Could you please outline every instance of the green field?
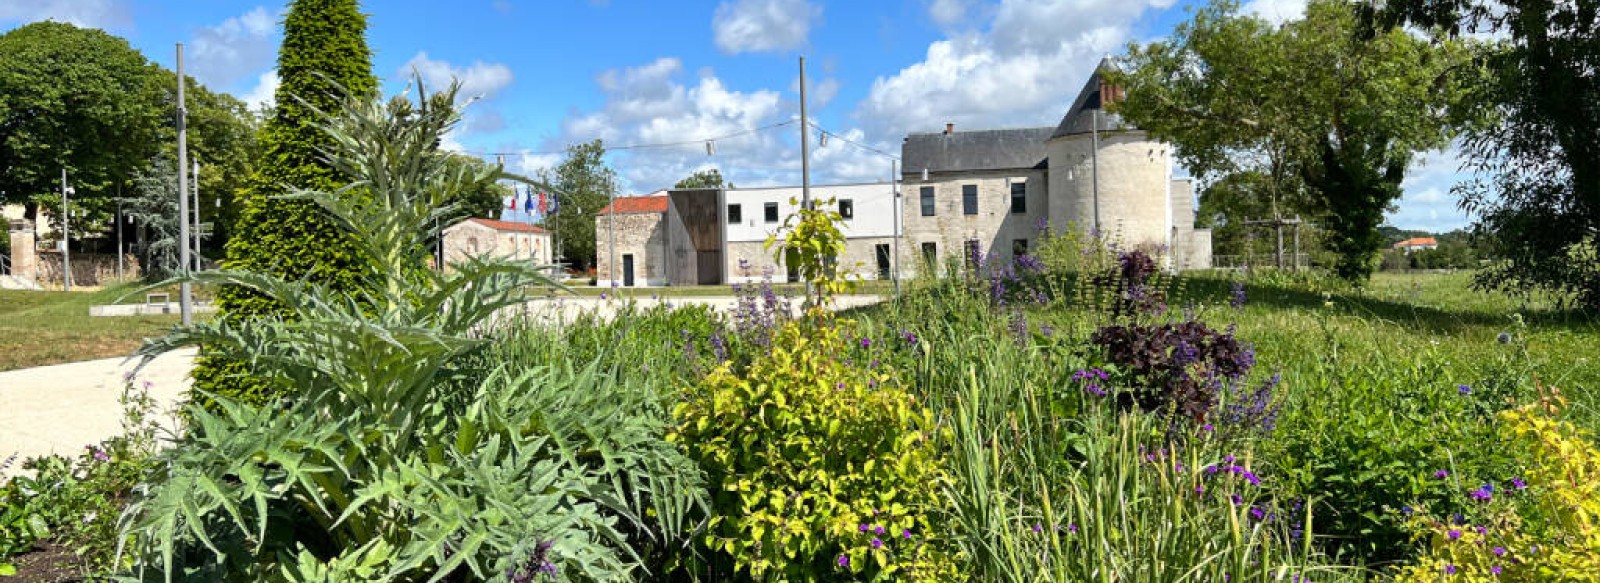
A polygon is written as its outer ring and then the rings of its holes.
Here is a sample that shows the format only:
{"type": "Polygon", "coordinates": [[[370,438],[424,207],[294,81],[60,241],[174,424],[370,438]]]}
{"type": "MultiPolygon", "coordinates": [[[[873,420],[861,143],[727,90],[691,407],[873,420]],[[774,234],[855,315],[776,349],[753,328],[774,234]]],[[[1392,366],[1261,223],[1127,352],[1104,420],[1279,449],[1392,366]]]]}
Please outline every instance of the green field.
{"type": "Polygon", "coordinates": [[[122,296],[138,288],[131,286],[121,286],[93,292],[21,291],[0,290],[0,371],[70,362],[126,356],[136,349],[146,337],[159,336],[168,328],[178,323],[178,316],[112,317],[90,317],[89,306],[114,303],[122,296]]]}

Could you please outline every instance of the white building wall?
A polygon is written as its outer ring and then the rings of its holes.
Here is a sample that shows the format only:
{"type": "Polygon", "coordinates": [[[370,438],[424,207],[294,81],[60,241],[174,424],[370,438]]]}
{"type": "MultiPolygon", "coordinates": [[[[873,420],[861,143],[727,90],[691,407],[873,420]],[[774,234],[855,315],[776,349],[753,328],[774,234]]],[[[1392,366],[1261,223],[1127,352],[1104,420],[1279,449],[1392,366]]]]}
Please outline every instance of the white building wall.
{"type": "MultiPolygon", "coordinates": [[[[763,241],[777,230],[783,220],[798,208],[798,204],[791,204],[791,199],[798,201],[803,194],[800,186],[768,188],[732,189],[724,191],[723,221],[727,221],[729,205],[737,204],[741,206],[742,218],[740,224],[728,224],[727,241],[732,242],[763,241]],[[769,223],[764,220],[764,205],[769,202],[778,204],[777,222],[769,223]]],[[[854,217],[845,219],[842,229],[847,238],[894,236],[894,205],[892,185],[885,183],[846,185],[814,185],[811,189],[812,199],[819,202],[832,199],[853,201],[854,217]]]]}
{"type": "Polygon", "coordinates": [[[1084,230],[1094,225],[1097,205],[1102,232],[1126,248],[1165,248],[1172,235],[1169,146],[1149,139],[1144,131],[1102,132],[1098,140],[1099,149],[1096,156],[1093,136],[1086,134],[1058,138],[1049,142],[1050,172],[1050,224],[1058,229],[1070,223],[1084,230]]]}

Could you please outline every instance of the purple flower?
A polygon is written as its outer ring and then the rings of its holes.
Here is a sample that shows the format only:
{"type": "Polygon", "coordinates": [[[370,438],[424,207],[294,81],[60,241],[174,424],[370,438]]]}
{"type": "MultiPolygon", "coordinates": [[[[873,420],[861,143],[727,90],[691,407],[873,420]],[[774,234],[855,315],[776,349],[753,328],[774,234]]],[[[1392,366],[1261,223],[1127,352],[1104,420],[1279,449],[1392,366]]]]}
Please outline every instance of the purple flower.
{"type": "Polygon", "coordinates": [[[872,341],[868,338],[862,338],[860,342],[863,349],[870,349],[872,345],[872,341]]]}
{"type": "Polygon", "coordinates": [[[1526,482],[1520,478],[1512,478],[1511,482],[1514,487],[1519,490],[1522,490],[1527,488],[1526,482]]]}
{"type": "Polygon", "coordinates": [[[1406,516],[1410,516],[1413,512],[1412,507],[1408,506],[1402,506],[1401,510],[1400,510],[1402,514],[1406,516]]]}
{"type": "Polygon", "coordinates": [[[1214,427],[1211,423],[1207,423],[1201,428],[1207,432],[1214,432],[1214,427]]]}
{"type": "Polygon", "coordinates": [[[1243,501],[1242,496],[1238,495],[1239,494],[1230,495],[1230,499],[1233,505],[1242,505],[1243,501]]]}
{"type": "Polygon", "coordinates": [[[1078,531],[1078,527],[1075,523],[1070,523],[1067,527],[1067,531],[1072,534],[1076,534],[1078,531]]]}
{"type": "Polygon", "coordinates": [[[1496,565],[1490,568],[1491,573],[1497,576],[1501,574],[1503,570],[1502,566],[1496,565]]]}
{"type": "Polygon", "coordinates": [[[1196,485],[1195,490],[1196,494],[1204,494],[1205,490],[1204,486],[1202,485],[1196,485]]]}
{"type": "Polygon", "coordinates": [[[1458,392],[1463,395],[1469,395],[1472,391],[1470,385],[1461,384],[1463,385],[1458,385],[1458,392]]]}
{"type": "Polygon", "coordinates": [[[1449,476],[1449,472],[1444,469],[1439,469],[1433,474],[1435,478],[1440,479],[1444,479],[1449,476]]]}
{"type": "Polygon", "coordinates": [[[847,555],[841,554],[836,560],[836,564],[840,567],[847,568],[850,564],[850,560],[847,555]]]}
{"type": "Polygon", "coordinates": [[[1455,575],[1457,570],[1455,564],[1446,564],[1444,568],[1444,573],[1448,575],[1455,575]]]}
{"type": "Polygon", "coordinates": [[[879,549],[883,546],[883,542],[881,539],[875,537],[875,538],[871,539],[870,544],[873,549],[879,549]]]}
{"type": "Polygon", "coordinates": [[[906,539],[911,539],[913,536],[911,529],[903,529],[902,533],[902,537],[906,539]]]}
{"type": "Polygon", "coordinates": [[[1493,554],[1497,556],[1504,556],[1507,552],[1504,547],[1497,546],[1492,549],[1493,554]]]}
{"type": "Polygon", "coordinates": [[[1486,502],[1492,501],[1493,489],[1492,484],[1485,484],[1477,490],[1469,493],[1469,497],[1477,501],[1486,502]]]}
{"type": "Polygon", "coordinates": [[[876,534],[881,535],[885,534],[886,530],[883,526],[879,525],[874,527],[873,532],[876,534]]]}
{"type": "Polygon", "coordinates": [[[90,450],[94,459],[99,462],[107,462],[111,459],[108,453],[104,450],[95,446],[89,446],[89,450],[90,450]]]}
{"type": "Polygon", "coordinates": [[[1246,302],[1246,291],[1243,282],[1234,282],[1232,286],[1232,296],[1230,300],[1230,306],[1234,308],[1242,308],[1246,302]]]}
{"type": "Polygon", "coordinates": [[[1447,531],[1447,538],[1450,540],[1459,540],[1462,535],[1462,531],[1458,529],[1451,529],[1447,531]]]}
{"type": "Polygon", "coordinates": [[[1259,507],[1252,507],[1250,511],[1251,516],[1257,520],[1261,520],[1265,518],[1265,514],[1264,510],[1259,507]]]}
{"type": "Polygon", "coordinates": [[[864,533],[868,532],[870,529],[869,525],[863,523],[858,526],[859,532],[864,533]]]}
{"type": "Polygon", "coordinates": [[[1042,533],[1042,525],[1037,523],[1030,528],[1035,534],[1042,533]]]}

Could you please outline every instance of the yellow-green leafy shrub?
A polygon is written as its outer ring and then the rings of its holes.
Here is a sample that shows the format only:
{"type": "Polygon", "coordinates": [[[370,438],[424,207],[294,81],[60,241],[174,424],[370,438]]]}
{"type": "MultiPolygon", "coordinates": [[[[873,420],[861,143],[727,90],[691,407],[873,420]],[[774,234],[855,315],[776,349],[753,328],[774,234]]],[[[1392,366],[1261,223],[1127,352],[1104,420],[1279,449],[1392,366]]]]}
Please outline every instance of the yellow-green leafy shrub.
{"type": "Polygon", "coordinates": [[[1403,583],[1446,580],[1469,582],[1510,581],[1559,581],[1600,582],[1600,452],[1590,434],[1557,416],[1563,401],[1555,394],[1535,405],[1500,413],[1503,431],[1509,435],[1526,467],[1526,478],[1502,486],[1498,492],[1491,486],[1480,487],[1473,497],[1492,507],[1484,524],[1468,524],[1459,519],[1439,520],[1418,512],[1409,523],[1428,548],[1417,564],[1403,569],[1396,580],[1403,583]]]}
{"type": "Polygon", "coordinates": [[[770,352],[759,357],[742,374],[725,364],[711,373],[678,409],[679,431],[668,437],[683,445],[707,473],[713,511],[704,541],[711,552],[731,558],[734,569],[759,581],[826,581],[849,580],[944,581],[958,579],[939,532],[929,518],[936,514],[947,479],[938,456],[933,415],[883,372],[843,362],[848,340],[821,316],[810,323],[788,323],[777,331],[770,352]]]}

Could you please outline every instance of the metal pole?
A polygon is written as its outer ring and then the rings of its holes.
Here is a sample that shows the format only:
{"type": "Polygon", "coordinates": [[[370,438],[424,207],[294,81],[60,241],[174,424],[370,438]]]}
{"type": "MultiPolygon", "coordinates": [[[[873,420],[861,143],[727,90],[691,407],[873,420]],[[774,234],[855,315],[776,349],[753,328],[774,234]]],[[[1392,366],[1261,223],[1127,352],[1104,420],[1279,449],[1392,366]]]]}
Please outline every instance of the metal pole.
{"type": "Polygon", "coordinates": [[[1092,142],[1092,179],[1094,223],[1096,233],[1102,236],[1101,229],[1101,221],[1098,197],[1098,148],[1098,121],[1099,103],[1092,111],[1092,122],[1091,126],[1092,142]]]}
{"type": "MultiPolygon", "coordinates": [[[[802,154],[802,210],[811,210],[809,168],[809,123],[807,109],[805,67],[805,58],[801,55],[799,62],[800,112],[800,127],[802,154]]],[[[812,287],[808,279],[805,283],[805,290],[806,304],[810,303],[812,287]]]]}
{"type": "Polygon", "coordinates": [[[891,159],[891,178],[890,183],[892,195],[894,257],[891,265],[892,269],[891,276],[894,294],[898,297],[900,293],[900,250],[899,246],[901,237],[900,229],[901,195],[898,180],[898,160],[891,159]]]}
{"type": "MultiPolygon", "coordinates": [[[[188,198],[188,189],[187,178],[188,174],[186,113],[185,104],[185,78],[183,70],[183,44],[178,42],[176,63],[177,85],[177,109],[176,113],[177,141],[178,208],[180,267],[180,275],[187,275],[191,265],[189,243],[188,198]]],[[[180,282],[180,304],[181,324],[185,326],[192,325],[191,284],[186,280],[180,282]]]]}
{"type": "Polygon", "coordinates": [[[116,232],[117,244],[116,248],[117,258],[117,278],[119,281],[124,279],[124,252],[122,231],[123,227],[122,201],[120,195],[120,185],[117,211],[116,216],[116,232]]]}
{"type": "Polygon", "coordinates": [[[72,276],[70,261],[70,220],[67,179],[67,170],[63,165],[61,177],[62,207],[61,217],[62,227],[62,246],[63,280],[64,291],[71,292],[72,276]]]}
{"type": "Polygon", "coordinates": [[[611,211],[608,218],[609,244],[608,277],[612,286],[617,288],[618,284],[616,277],[616,253],[615,230],[615,219],[617,212],[617,208],[615,207],[616,193],[614,185],[608,177],[607,185],[611,211]]]}
{"type": "Polygon", "coordinates": [[[193,163],[193,172],[191,189],[193,193],[193,244],[194,268],[197,272],[201,269],[203,258],[201,254],[202,245],[201,214],[199,183],[200,164],[197,159],[193,163]]]}

